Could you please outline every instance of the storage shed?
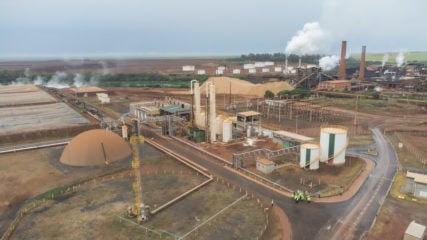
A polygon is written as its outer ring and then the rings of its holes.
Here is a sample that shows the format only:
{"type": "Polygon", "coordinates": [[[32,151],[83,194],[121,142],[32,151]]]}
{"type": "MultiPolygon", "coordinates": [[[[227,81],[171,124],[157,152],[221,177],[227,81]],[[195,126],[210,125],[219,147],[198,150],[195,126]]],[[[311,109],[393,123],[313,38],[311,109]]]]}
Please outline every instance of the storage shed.
{"type": "Polygon", "coordinates": [[[414,195],[412,196],[423,198],[427,198],[427,175],[413,172],[407,171],[406,178],[406,189],[414,195]]]}
{"type": "Polygon", "coordinates": [[[419,224],[414,221],[412,221],[408,226],[406,230],[404,235],[403,240],[422,240],[424,239],[426,226],[419,224]]]}
{"type": "Polygon", "coordinates": [[[257,170],[258,170],[266,174],[268,174],[275,170],[276,164],[274,162],[263,158],[256,161],[256,166],[257,170]]]}

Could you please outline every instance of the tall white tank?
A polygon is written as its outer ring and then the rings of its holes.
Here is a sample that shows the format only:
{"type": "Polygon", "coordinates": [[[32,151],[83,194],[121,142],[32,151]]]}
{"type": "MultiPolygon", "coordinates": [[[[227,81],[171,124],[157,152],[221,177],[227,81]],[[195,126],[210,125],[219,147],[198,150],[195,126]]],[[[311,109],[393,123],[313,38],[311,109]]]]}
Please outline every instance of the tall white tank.
{"type": "Polygon", "coordinates": [[[222,115],[218,115],[216,118],[216,132],[218,135],[222,134],[223,130],[223,125],[224,117],[223,119],[222,115]]]}
{"type": "Polygon", "coordinates": [[[232,140],[232,121],[228,120],[224,120],[223,124],[222,141],[226,143],[232,140]]]}
{"type": "Polygon", "coordinates": [[[201,112],[198,116],[196,122],[197,120],[198,124],[197,126],[200,128],[205,129],[206,127],[206,116],[205,112],[201,112]]]}
{"type": "Polygon", "coordinates": [[[196,81],[194,85],[194,98],[195,110],[194,115],[195,113],[195,119],[196,125],[200,127],[201,123],[200,121],[201,107],[200,90],[200,86],[198,81],[196,81]]]}
{"type": "Polygon", "coordinates": [[[320,150],[321,156],[320,158],[321,162],[326,162],[329,164],[337,165],[345,163],[345,156],[347,144],[348,144],[347,139],[347,128],[340,126],[335,126],[331,127],[325,127],[321,128],[320,139],[320,150]]]}
{"type": "Polygon", "coordinates": [[[302,168],[306,168],[311,170],[315,170],[319,168],[320,150],[320,149],[319,145],[315,144],[302,144],[300,147],[300,167],[302,168]]]}
{"type": "Polygon", "coordinates": [[[214,83],[210,83],[212,84],[209,84],[209,124],[210,138],[210,142],[212,143],[216,141],[216,104],[215,91],[215,87],[214,83]]]}

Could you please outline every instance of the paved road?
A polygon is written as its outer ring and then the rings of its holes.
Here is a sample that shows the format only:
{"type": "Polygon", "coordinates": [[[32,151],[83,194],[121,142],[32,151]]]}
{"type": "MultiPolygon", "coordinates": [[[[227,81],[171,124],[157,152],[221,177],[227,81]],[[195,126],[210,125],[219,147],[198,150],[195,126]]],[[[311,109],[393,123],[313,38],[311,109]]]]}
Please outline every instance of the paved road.
{"type": "Polygon", "coordinates": [[[291,223],[292,233],[294,239],[359,239],[364,233],[368,231],[373,221],[378,210],[382,204],[390,186],[396,170],[396,157],[393,149],[378,129],[373,129],[374,137],[379,155],[378,154],[377,165],[373,170],[371,174],[356,195],[351,199],[345,202],[339,203],[302,203],[296,204],[288,198],[286,198],[274,191],[237,175],[211,157],[196,151],[184,144],[157,136],[152,132],[143,131],[144,136],[149,138],[179,154],[192,160],[208,169],[215,175],[219,176],[236,185],[244,188],[253,193],[266,199],[274,199],[275,204],[284,210],[288,217],[291,223]]]}

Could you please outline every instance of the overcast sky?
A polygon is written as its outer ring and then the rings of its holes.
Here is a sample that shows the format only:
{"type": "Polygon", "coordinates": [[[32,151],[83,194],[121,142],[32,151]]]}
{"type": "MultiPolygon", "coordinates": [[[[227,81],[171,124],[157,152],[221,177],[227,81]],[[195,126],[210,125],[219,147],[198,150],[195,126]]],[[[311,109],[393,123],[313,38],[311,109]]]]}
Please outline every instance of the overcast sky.
{"type": "Polygon", "coordinates": [[[327,42],[322,45],[319,54],[337,54],[342,40],[348,40],[348,52],[359,53],[362,45],[367,45],[367,52],[427,51],[427,1],[421,0],[266,0],[259,1],[241,0],[62,0],[0,0],[0,58],[53,57],[63,58],[105,56],[135,56],[140,57],[212,55],[237,55],[251,53],[284,52],[288,42],[308,22],[317,22],[326,35],[327,42]]]}

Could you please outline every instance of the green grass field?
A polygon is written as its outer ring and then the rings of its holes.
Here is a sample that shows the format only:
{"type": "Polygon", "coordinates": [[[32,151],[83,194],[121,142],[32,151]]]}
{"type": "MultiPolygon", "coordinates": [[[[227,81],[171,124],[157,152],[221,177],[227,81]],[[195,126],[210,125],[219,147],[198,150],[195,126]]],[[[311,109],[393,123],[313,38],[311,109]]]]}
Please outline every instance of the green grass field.
{"type": "MultiPolygon", "coordinates": [[[[414,61],[427,63],[427,52],[407,52],[403,55],[405,56],[405,61],[410,62],[416,62],[414,61]]],[[[382,62],[385,53],[367,53],[366,56],[366,61],[371,61],[382,62]]],[[[388,59],[387,63],[394,64],[395,64],[395,60],[397,55],[398,55],[398,52],[394,52],[392,53],[388,53],[388,59]]],[[[360,59],[360,54],[356,54],[352,55],[352,58],[359,59],[360,59]]]]}

